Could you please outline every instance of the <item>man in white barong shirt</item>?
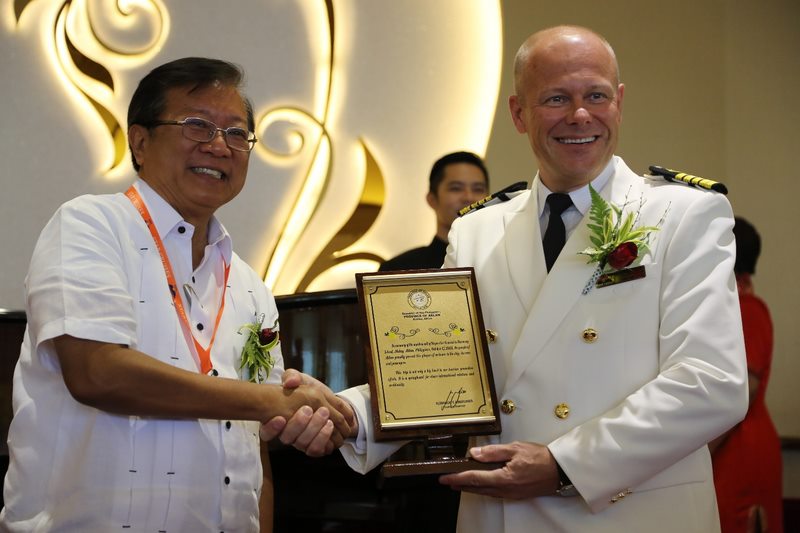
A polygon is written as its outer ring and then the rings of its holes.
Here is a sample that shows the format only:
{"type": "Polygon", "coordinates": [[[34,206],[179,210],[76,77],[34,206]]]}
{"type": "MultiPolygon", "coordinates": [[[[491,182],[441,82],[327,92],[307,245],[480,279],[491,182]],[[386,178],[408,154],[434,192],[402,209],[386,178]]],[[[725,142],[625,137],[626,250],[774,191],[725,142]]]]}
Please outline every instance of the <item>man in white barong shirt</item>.
{"type": "Polygon", "coordinates": [[[247,323],[279,329],[275,300],[258,275],[233,252],[230,237],[213,213],[236,196],[244,186],[254,129],[252,106],[240,92],[243,72],[234,64],[205,58],[184,58],[157,67],[140,82],[129,107],[129,145],[139,178],[125,194],[79,197],[63,205],[45,227],[36,246],[26,280],[28,325],[14,378],[13,397],[14,418],[9,431],[10,464],[4,490],[5,507],[0,515],[0,531],[24,532],[247,532],[272,530],[272,477],[267,454],[260,455],[259,423],[296,414],[315,432],[306,442],[310,456],[330,451],[348,429],[341,401],[319,388],[304,387],[300,394],[288,394],[275,384],[284,367],[279,345],[268,351],[275,365],[262,371],[267,384],[247,382],[251,376],[240,368],[247,323]]]}

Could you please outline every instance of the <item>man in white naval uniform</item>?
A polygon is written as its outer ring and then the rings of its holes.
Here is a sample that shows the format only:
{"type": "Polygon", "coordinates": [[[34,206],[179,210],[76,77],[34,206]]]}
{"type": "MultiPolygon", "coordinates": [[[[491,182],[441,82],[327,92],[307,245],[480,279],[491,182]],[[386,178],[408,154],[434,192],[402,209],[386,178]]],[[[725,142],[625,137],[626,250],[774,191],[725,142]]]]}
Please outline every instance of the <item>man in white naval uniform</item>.
{"type": "MultiPolygon", "coordinates": [[[[527,134],[540,167],[531,189],[504,204],[477,211],[457,221],[451,229],[445,267],[474,267],[486,326],[498,334],[490,349],[495,382],[502,409],[502,434],[474,439],[469,454],[479,461],[506,463],[503,468],[487,471],[475,470],[443,476],[440,481],[462,492],[458,526],[460,532],[586,531],[711,532],[720,530],[707,442],[743,418],[747,406],[745,357],[733,270],[734,258],[733,219],[729,203],[719,194],[637,176],[615,155],[624,91],[613,50],[604,38],[585,28],[561,26],[535,33],[521,46],[515,61],[515,93],[508,101],[517,131],[527,134]],[[635,264],[637,276],[619,276],[616,283],[603,287],[592,282],[595,269],[580,252],[591,246],[588,212],[592,203],[589,184],[607,201],[637,214],[636,226],[658,226],[635,264]],[[549,271],[542,242],[550,225],[563,225],[566,243],[549,271]],[[552,218],[547,197],[556,192],[567,199],[563,213],[552,218]]],[[[347,441],[341,451],[353,469],[364,472],[378,465],[394,447],[372,442],[367,386],[341,392],[356,408],[360,435],[347,441]]]]}

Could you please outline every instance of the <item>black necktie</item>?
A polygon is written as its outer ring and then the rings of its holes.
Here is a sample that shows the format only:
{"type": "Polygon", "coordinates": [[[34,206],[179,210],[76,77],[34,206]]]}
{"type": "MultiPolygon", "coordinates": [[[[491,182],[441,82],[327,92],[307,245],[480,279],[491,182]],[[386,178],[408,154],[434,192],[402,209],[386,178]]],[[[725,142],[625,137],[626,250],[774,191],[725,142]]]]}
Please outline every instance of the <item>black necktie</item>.
{"type": "Polygon", "coordinates": [[[561,214],[572,205],[572,201],[569,195],[564,193],[551,193],[546,200],[550,210],[548,225],[543,240],[543,245],[547,270],[550,271],[566,241],[566,230],[562,219],[561,214]]]}

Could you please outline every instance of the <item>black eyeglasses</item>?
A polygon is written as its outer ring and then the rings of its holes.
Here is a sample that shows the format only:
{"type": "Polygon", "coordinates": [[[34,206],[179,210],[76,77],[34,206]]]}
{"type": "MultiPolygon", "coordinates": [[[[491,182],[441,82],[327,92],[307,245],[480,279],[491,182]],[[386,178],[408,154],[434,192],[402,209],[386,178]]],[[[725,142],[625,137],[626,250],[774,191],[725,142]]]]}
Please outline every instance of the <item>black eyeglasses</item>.
{"type": "Polygon", "coordinates": [[[238,127],[220,128],[214,123],[198,117],[188,117],[180,121],[155,121],[148,124],[148,127],[153,127],[165,125],[177,125],[182,127],[182,133],[184,137],[190,140],[203,143],[212,141],[218,131],[222,132],[227,146],[233,150],[247,152],[251,151],[254,145],[258,141],[256,137],[245,129],[238,127]]]}

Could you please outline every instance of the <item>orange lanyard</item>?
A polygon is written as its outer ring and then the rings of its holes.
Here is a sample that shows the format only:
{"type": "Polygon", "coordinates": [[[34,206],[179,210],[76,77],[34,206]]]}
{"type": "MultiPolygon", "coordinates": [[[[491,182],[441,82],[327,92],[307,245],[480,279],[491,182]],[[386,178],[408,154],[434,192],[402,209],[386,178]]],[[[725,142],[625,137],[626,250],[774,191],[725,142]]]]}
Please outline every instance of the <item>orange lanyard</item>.
{"type": "Polygon", "coordinates": [[[132,185],[125,193],[128,198],[138,210],[151,234],[159,252],[175,308],[185,331],[192,338],[196,351],[201,363],[201,371],[205,374],[211,371],[212,367],[210,354],[224,309],[225,297],[230,267],[226,263],[222,295],[210,342],[207,348],[203,347],[194,336],[180,297],[178,293],[177,286],[169,259],[159,234],[146,206],[143,202],[137,190],[132,185]]]}

